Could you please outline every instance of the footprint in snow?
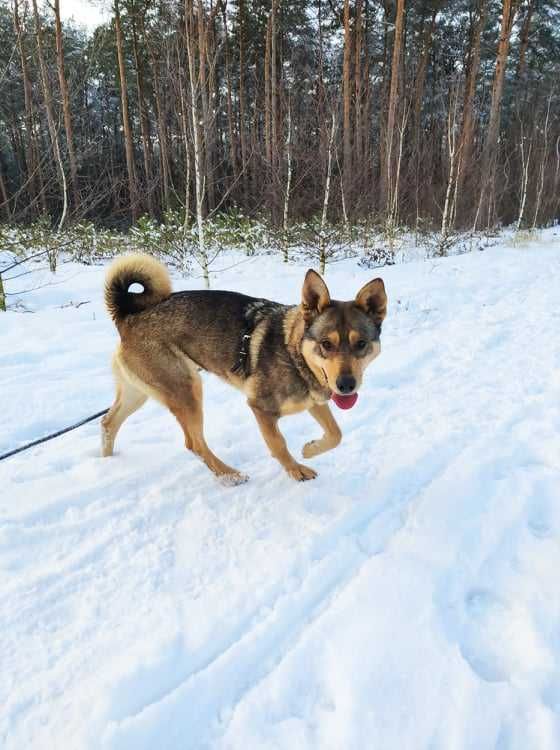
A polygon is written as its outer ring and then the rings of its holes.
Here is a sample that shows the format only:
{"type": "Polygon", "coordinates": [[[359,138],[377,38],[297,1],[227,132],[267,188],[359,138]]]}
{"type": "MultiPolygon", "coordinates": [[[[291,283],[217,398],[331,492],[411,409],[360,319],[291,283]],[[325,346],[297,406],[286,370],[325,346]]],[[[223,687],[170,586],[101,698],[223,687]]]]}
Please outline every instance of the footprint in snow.
{"type": "Polygon", "coordinates": [[[464,605],[464,621],[460,641],[460,649],[463,656],[473,670],[481,679],[491,682],[507,681],[522,676],[526,676],[541,669],[546,669],[550,662],[548,653],[540,642],[529,613],[522,604],[501,599],[491,591],[484,589],[474,589],[466,594],[464,605]]]}
{"type": "Polygon", "coordinates": [[[528,506],[527,525],[531,533],[536,537],[542,539],[552,537],[560,533],[560,512],[557,501],[553,500],[553,495],[552,482],[548,483],[540,482],[535,489],[535,493],[528,506]]]}

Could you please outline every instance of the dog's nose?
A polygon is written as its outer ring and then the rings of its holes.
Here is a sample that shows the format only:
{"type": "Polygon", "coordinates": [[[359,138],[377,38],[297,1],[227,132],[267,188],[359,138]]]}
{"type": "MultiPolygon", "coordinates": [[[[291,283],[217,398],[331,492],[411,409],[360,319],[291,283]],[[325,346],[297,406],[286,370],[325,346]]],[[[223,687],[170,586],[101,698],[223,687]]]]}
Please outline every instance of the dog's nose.
{"type": "Polygon", "coordinates": [[[351,394],[355,390],[356,386],[356,379],[351,375],[342,375],[337,378],[336,383],[337,388],[341,394],[351,394]]]}

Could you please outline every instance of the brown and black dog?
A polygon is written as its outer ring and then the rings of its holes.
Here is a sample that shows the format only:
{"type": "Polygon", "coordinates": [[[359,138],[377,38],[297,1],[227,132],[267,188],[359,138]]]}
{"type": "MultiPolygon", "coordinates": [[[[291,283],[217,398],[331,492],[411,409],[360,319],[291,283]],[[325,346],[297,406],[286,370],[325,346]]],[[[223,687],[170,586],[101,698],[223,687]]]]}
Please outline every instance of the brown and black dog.
{"type": "Polygon", "coordinates": [[[352,301],[343,302],[332,300],[324,280],[312,269],[305,274],[301,305],[289,306],[228,291],[188,291],[173,293],[167,269],[151,256],[129,255],[116,260],[108,270],[105,289],[105,302],[122,338],[112,361],[116,382],[116,400],[102,422],[102,450],[104,456],[112,455],[115,437],[125,419],[142,406],[150,396],[167,406],[183,429],[186,447],[200,457],[212,472],[227,483],[236,484],[248,478],[222,462],[207,446],[203,432],[202,384],[200,369],[214,373],[244,393],[270,451],[291,477],[299,481],[315,478],[316,471],[294,460],[278,427],[279,417],[307,410],[325,431],[321,438],[304,444],[302,454],[309,459],[339,445],[342,434],[327,404],[331,397],[340,408],[349,408],[355,403],[365,368],[379,354],[381,326],[386,313],[387,299],[382,279],[375,279],[364,286],[352,301]],[[141,294],[128,291],[135,282],[143,287],[141,294]]]}

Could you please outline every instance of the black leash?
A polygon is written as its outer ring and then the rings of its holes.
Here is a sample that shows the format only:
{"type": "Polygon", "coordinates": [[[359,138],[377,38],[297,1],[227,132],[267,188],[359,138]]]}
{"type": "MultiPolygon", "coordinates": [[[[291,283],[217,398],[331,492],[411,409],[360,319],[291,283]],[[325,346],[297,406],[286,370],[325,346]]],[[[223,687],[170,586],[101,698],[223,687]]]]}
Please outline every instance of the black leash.
{"type": "Polygon", "coordinates": [[[19,447],[8,452],[0,455],[0,461],[1,461],[40,444],[44,443],[75,429],[102,416],[110,410],[107,408],[70,426],[62,429],[56,432],[19,447]]]}

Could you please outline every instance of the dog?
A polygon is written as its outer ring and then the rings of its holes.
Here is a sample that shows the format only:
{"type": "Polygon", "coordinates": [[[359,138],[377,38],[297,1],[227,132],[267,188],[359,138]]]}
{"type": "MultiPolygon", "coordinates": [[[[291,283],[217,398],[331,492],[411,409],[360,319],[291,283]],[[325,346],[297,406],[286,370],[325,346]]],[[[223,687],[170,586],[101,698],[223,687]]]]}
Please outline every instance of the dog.
{"type": "Polygon", "coordinates": [[[102,455],[112,456],[116,435],[123,422],[151,397],[168,407],[183,429],[186,448],[195,453],[220,480],[231,485],[245,481],[248,477],[222,462],[209,448],[204,438],[201,370],[213,373],[244,393],[270,452],[294,480],[303,481],[317,477],[316,471],[293,458],[277,425],[281,417],[307,410],[324,431],[321,438],[305,443],[301,452],[306,460],[335,448],[341,442],[341,431],[327,404],[332,399],[339,408],[350,408],[355,404],[365,369],[380,354],[380,334],[388,303],[383,281],[378,277],[361,288],[353,301],[333,301],[324,280],[313,270],[306,271],[300,304],[290,306],[229,291],[196,290],[173,293],[167,268],[153,257],[145,255],[127,255],[116,260],[107,271],[105,286],[105,304],[120,334],[120,343],[112,359],[116,385],[116,399],[102,421],[102,455]],[[129,291],[133,283],[142,286],[140,294],[129,291]]]}

